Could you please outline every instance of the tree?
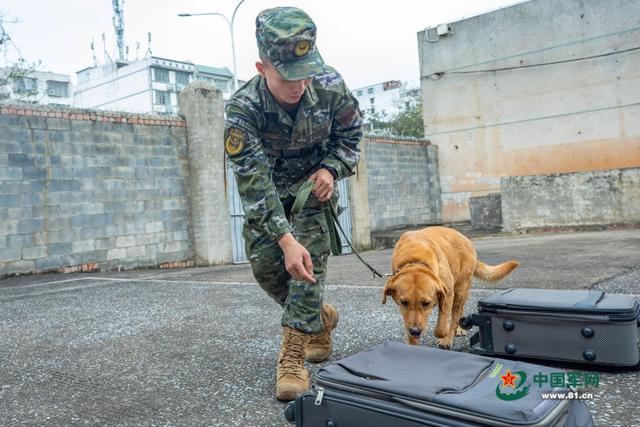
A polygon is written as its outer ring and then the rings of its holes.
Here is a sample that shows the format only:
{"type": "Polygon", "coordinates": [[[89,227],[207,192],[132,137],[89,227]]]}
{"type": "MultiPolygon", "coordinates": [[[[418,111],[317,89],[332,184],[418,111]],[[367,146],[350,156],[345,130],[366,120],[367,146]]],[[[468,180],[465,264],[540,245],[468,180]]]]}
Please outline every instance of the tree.
{"type": "Polygon", "coordinates": [[[370,127],[369,131],[373,134],[402,137],[424,138],[423,112],[422,101],[419,90],[412,90],[406,92],[405,99],[405,104],[397,115],[389,117],[385,114],[366,112],[366,121],[370,127]]]}
{"type": "Polygon", "coordinates": [[[419,138],[424,138],[423,109],[421,97],[417,97],[388,123],[393,134],[399,136],[419,138]]]}
{"type": "Polygon", "coordinates": [[[40,60],[36,63],[27,61],[22,55],[19,48],[14,42],[7,28],[7,24],[17,23],[17,19],[9,19],[6,14],[0,13],[0,101],[11,97],[19,101],[26,101],[33,102],[38,100],[33,98],[38,95],[35,79],[30,77],[37,69],[40,65],[40,60]]]}

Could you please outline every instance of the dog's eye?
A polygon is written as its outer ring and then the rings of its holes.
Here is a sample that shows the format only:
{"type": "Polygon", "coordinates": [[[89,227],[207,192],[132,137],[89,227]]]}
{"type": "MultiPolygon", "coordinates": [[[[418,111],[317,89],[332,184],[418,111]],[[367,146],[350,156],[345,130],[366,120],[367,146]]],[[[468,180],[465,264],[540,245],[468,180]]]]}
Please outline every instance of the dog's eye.
{"type": "Polygon", "coordinates": [[[407,300],[401,300],[400,302],[402,306],[407,307],[408,307],[409,303],[407,300]]]}
{"type": "Polygon", "coordinates": [[[421,303],[424,308],[428,307],[431,303],[430,301],[424,301],[421,303]]]}

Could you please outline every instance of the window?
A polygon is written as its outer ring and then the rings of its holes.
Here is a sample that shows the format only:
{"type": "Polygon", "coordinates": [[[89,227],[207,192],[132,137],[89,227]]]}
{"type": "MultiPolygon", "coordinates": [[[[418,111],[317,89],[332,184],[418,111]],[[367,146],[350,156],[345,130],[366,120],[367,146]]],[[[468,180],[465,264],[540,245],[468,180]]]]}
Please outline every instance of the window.
{"type": "Polygon", "coordinates": [[[227,91],[227,81],[226,81],[215,79],[215,87],[219,90],[223,92],[227,91]]]}
{"type": "Polygon", "coordinates": [[[176,84],[187,85],[189,84],[189,74],[185,72],[177,71],[175,72],[176,78],[176,84]]]}
{"type": "Polygon", "coordinates": [[[169,99],[169,92],[155,90],[155,104],[160,105],[168,105],[170,104],[169,99]]]}
{"type": "Polygon", "coordinates": [[[358,90],[357,92],[357,96],[363,96],[363,92],[362,90],[358,90]]]}
{"type": "Polygon", "coordinates": [[[373,106],[375,101],[375,98],[373,97],[371,97],[370,100],[371,105],[373,106]]]}
{"type": "Polygon", "coordinates": [[[169,74],[167,69],[163,69],[154,67],[153,70],[153,80],[155,81],[168,83],[169,81],[169,74]]]}
{"type": "Polygon", "coordinates": [[[374,92],[374,88],[372,87],[371,87],[367,89],[367,93],[370,94],[372,94],[374,92]]]}
{"type": "Polygon", "coordinates": [[[53,97],[68,97],[69,95],[68,86],[70,85],[66,82],[52,81],[47,81],[47,95],[53,97]]]}
{"type": "Polygon", "coordinates": [[[19,93],[32,92],[37,91],[37,86],[36,79],[32,78],[25,77],[21,77],[14,80],[14,91],[19,93]]]}

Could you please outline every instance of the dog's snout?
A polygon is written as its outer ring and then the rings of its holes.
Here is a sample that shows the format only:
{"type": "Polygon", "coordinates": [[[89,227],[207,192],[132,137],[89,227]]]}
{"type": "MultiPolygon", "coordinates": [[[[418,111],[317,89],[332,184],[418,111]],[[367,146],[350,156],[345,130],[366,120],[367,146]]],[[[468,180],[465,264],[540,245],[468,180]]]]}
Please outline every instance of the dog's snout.
{"type": "Polygon", "coordinates": [[[421,335],[422,331],[420,328],[414,327],[412,327],[408,330],[411,336],[412,335],[414,337],[418,337],[421,335]]]}

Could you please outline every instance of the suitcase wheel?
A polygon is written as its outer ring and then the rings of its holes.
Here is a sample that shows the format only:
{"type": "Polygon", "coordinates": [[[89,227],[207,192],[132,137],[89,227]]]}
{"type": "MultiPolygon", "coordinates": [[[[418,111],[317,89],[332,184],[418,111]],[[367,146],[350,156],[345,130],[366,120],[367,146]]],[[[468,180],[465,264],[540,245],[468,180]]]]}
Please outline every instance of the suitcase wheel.
{"type": "Polygon", "coordinates": [[[292,401],[287,404],[284,409],[284,414],[285,418],[289,423],[294,424],[296,420],[295,419],[295,401],[292,401]]]}
{"type": "Polygon", "coordinates": [[[459,325],[462,329],[467,330],[471,329],[474,325],[471,316],[464,316],[459,319],[459,325]]]}

